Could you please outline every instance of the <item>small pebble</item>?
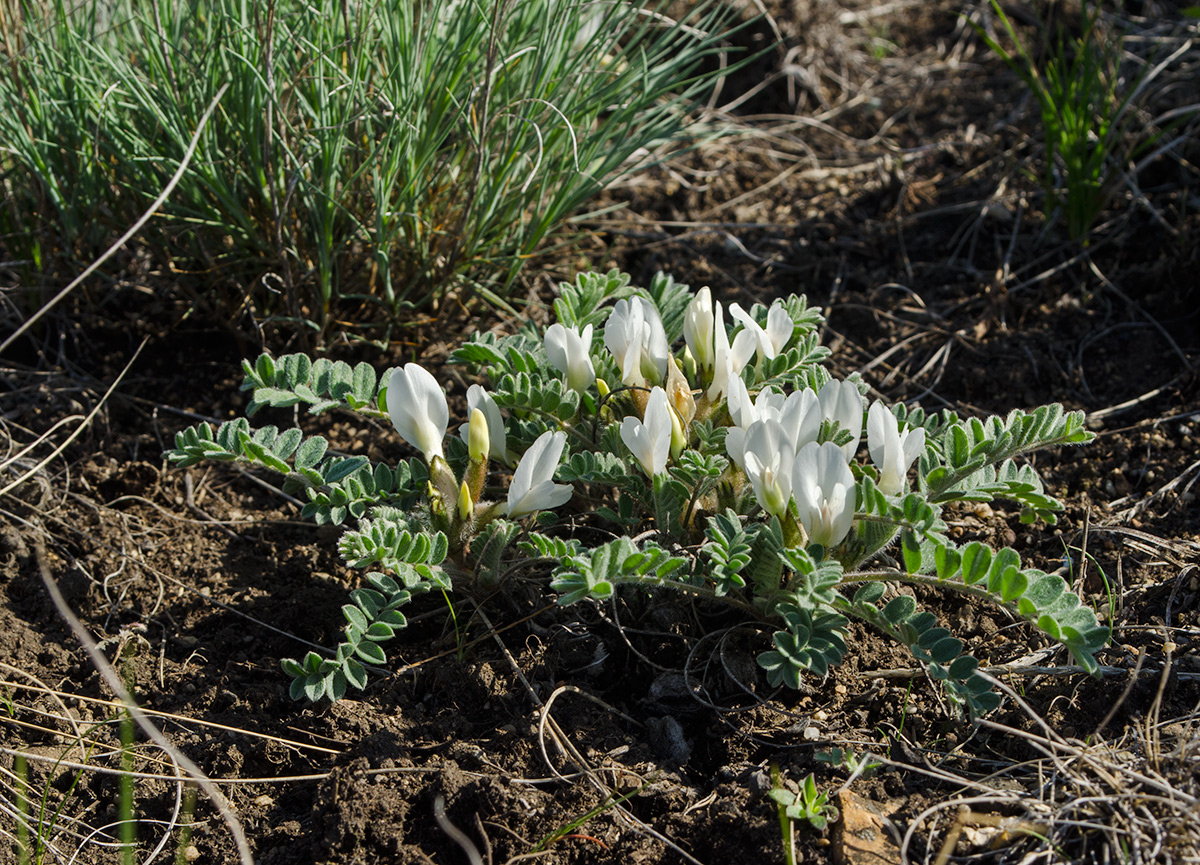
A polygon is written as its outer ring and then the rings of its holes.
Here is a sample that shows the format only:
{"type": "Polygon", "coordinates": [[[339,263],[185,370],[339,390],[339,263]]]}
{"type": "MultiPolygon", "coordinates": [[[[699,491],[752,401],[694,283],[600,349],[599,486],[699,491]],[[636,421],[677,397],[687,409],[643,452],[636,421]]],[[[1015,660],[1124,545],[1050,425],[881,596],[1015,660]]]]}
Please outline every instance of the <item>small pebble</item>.
{"type": "Polygon", "coordinates": [[[747,786],[751,794],[756,797],[766,796],[772,788],[771,780],[767,772],[760,768],[750,774],[747,780],[747,786]]]}

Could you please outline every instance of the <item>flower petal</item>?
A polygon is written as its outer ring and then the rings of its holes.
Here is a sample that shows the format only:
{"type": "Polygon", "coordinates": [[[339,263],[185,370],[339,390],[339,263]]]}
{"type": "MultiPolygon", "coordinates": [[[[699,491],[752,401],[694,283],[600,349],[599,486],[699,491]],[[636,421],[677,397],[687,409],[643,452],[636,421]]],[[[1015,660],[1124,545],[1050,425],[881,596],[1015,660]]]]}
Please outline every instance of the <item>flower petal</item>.
{"type": "Polygon", "coordinates": [[[784,349],[791,340],[794,330],[794,323],[781,302],[777,300],[770,308],[765,332],[774,352],[768,356],[773,357],[784,349]]]}
{"type": "Polygon", "coordinates": [[[572,486],[553,484],[552,478],[562,454],[566,436],[563,431],[547,431],[532,443],[520,460],[509,489],[506,511],[508,515],[515,518],[538,510],[555,507],[570,498],[573,491],[572,486]]]}
{"type": "Polygon", "coordinates": [[[433,375],[416,363],[408,363],[402,368],[395,368],[390,375],[386,402],[390,417],[397,431],[404,440],[421,451],[427,462],[431,462],[434,456],[443,457],[442,445],[450,419],[444,391],[433,375]]]}

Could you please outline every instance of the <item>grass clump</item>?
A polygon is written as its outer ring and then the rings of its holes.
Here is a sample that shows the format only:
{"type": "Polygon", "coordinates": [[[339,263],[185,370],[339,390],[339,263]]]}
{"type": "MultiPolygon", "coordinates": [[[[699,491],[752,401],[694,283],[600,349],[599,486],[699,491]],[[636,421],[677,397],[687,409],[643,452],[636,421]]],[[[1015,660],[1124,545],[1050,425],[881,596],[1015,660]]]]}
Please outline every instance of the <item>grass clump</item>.
{"type": "Polygon", "coordinates": [[[427,0],[365,0],[361,3],[218,0],[83,0],[18,0],[0,20],[0,103],[0,177],[4,200],[0,230],[11,255],[39,272],[88,261],[137,220],[174,174],[207,106],[229,85],[184,177],[138,243],[233,315],[248,308],[325,332],[337,317],[404,319],[413,309],[430,309],[450,295],[476,295],[502,305],[524,261],[613,178],[644,165],[658,149],[694,129],[689,111],[698,95],[729,68],[716,62],[729,7],[710,2],[694,5],[685,21],[671,20],[660,7],[584,0],[427,0]]]}
{"type": "Polygon", "coordinates": [[[1086,244],[1097,221],[1122,184],[1122,171],[1137,172],[1131,163],[1154,146],[1163,134],[1139,115],[1147,97],[1146,87],[1178,54],[1155,66],[1143,66],[1129,77],[1122,72],[1124,37],[1103,19],[1097,4],[1082,2],[1077,32],[1071,33],[1062,28],[1045,41],[1043,57],[1035,57],[1017,32],[1013,22],[997,0],[991,0],[991,7],[1013,48],[1004,47],[996,36],[978,24],[976,30],[989,49],[1017,73],[1028,88],[1038,108],[1044,144],[1044,163],[1040,180],[1051,212],[1062,213],[1070,240],[1086,244]]]}

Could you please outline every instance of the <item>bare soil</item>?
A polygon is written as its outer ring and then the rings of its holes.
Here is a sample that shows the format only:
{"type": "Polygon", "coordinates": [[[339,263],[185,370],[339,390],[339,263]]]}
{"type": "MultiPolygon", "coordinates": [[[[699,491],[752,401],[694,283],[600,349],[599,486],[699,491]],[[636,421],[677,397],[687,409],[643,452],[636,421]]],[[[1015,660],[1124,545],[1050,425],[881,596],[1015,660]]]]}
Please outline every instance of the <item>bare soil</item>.
{"type": "MultiPolygon", "coordinates": [[[[1200,711],[1200,408],[1195,139],[1151,164],[1116,197],[1087,249],[1067,241],[1036,186],[1037,118],[1019,81],[963,26],[961,3],[835,5],[795,0],[742,35],[750,47],[770,44],[772,25],[785,39],[731,79],[717,101],[743,133],[696,149],[609,194],[626,209],[586,222],[576,253],[548,257],[527,271],[531,298],[581,267],[623,269],[642,285],[658,270],[736,301],[802,291],[829,316],[825,335],[839,375],[859,370],[883,397],[974,415],[1057,402],[1086,411],[1099,438],[1086,448],[1038,455],[1038,467],[1068,510],[1057,526],[1023,526],[1013,511],[980,507],[955,512],[953,534],[1013,547],[1037,567],[1063,572],[1116,629],[1101,678],[1050,669],[1070,659],[1029,628],[955,597],[921,595],[925,603],[1014,691],[984,725],[955,718],[901,648],[855,627],[848,662],[801,693],[771,692],[753,665],[767,638],[727,615],[673,596],[622,596],[612,605],[555,606],[547,586],[534,582],[483,600],[423,598],[389,654],[394,670],[335,706],[292,703],[277,659],[336,643],[347,592],[358,578],[336,555],[336,531],[315,530],[264,480],[220,465],[174,470],[160,456],[176,431],[199,418],[228,419],[244,409],[239,359],[260,349],[250,338],[145,297],[164,287],[153,275],[37,337],[7,361],[0,411],[13,452],[67,417],[42,447],[6,464],[6,486],[65,440],[127,365],[130,371],[76,440],[0,501],[0,721],[4,747],[28,753],[30,783],[62,810],[47,837],[56,861],[116,861],[92,828],[116,834],[118,777],[122,756],[112,692],[50,599],[43,570],[173,744],[220,782],[260,863],[459,863],[468,855],[434,818],[435,798],[490,862],[783,862],[770,770],[836,791],[848,773],[816,758],[834,746],[878,755],[884,766],[849,789],[884,808],[908,861],[934,861],[962,798],[977,812],[1026,822],[1002,837],[970,819],[954,850],[978,860],[1104,861],[1124,841],[1131,861],[1198,861],[1194,811],[1200,711]],[[576,752],[560,753],[553,728],[576,752]]],[[[231,833],[203,794],[192,805],[166,754],[139,733],[132,748],[135,784],[140,860],[169,834],[158,861],[236,862],[231,833]]],[[[385,368],[415,356],[434,364],[459,337],[495,319],[444,320],[384,349],[359,343],[330,347],[332,355],[385,368]]],[[[337,418],[321,427],[339,449],[383,459],[403,447],[388,428],[337,418]]],[[[797,847],[807,863],[852,855],[847,837],[798,826],[797,847]]],[[[1195,69],[1163,100],[1197,101],[1195,69]]],[[[7,801],[15,804],[12,750],[0,758],[7,801]]],[[[0,862],[17,861],[6,837],[0,862]]]]}

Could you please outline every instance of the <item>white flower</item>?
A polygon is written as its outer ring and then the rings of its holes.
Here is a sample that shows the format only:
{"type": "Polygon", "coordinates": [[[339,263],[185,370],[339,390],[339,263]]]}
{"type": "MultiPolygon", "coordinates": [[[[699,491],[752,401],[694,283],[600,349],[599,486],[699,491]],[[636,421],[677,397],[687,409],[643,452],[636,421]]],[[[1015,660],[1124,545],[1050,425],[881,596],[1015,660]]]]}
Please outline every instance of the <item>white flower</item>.
{"type": "Polygon", "coordinates": [[[811,441],[797,452],[793,466],[793,492],[796,502],[799,522],[808,536],[810,542],[829,548],[840,542],[849,532],[852,526],[856,501],[854,478],[842,450],[831,442],[820,444],[811,441]]]}
{"type": "Polygon", "coordinates": [[[848,430],[852,436],[852,440],[841,448],[847,459],[852,458],[857,449],[861,436],[863,417],[863,399],[856,386],[852,382],[831,380],[822,387],[818,394],[818,398],[824,417],[831,421],[836,421],[842,430],[848,430]]]}
{"type": "Polygon", "coordinates": [[[545,350],[552,365],[567,376],[567,383],[570,388],[581,393],[589,388],[596,378],[590,355],[593,327],[589,324],[581,332],[575,328],[556,323],[547,329],[544,339],[545,350]]]}
{"type": "Polygon", "coordinates": [[[792,337],[794,329],[794,323],[779,300],[775,300],[768,313],[767,325],[765,329],[756,322],[751,315],[735,303],[730,306],[731,317],[743,324],[747,332],[751,333],[756,340],[760,358],[772,359],[785,348],[792,337]]]}
{"type": "Polygon", "coordinates": [[[386,401],[390,417],[397,431],[404,440],[421,451],[427,463],[431,463],[434,457],[443,458],[443,441],[448,426],[449,414],[444,390],[431,374],[417,363],[408,363],[402,368],[393,369],[389,379],[386,401]]]}
{"type": "Polygon", "coordinates": [[[647,402],[644,422],[633,416],[624,418],[620,432],[622,440],[651,478],[665,471],[670,449],[672,434],[671,412],[666,393],[661,387],[654,387],[647,402]]]}
{"type": "Polygon", "coordinates": [[[685,341],[702,374],[711,375],[714,362],[714,335],[715,313],[710,288],[702,287],[685,310],[683,330],[685,341]]]}
{"type": "Polygon", "coordinates": [[[870,458],[881,472],[876,487],[886,495],[897,495],[907,487],[907,470],[921,453],[925,443],[925,430],[921,428],[907,430],[901,435],[895,415],[877,400],[871,405],[868,413],[867,436],[870,458]]]}
{"type": "Polygon", "coordinates": [[[521,459],[516,469],[509,489],[505,511],[508,517],[515,519],[542,510],[556,507],[565,503],[573,496],[573,486],[553,483],[553,476],[559,462],[565,443],[566,433],[547,431],[532,443],[521,459]]]}
{"type": "Polygon", "coordinates": [[[734,426],[744,430],[759,418],[759,412],[744,383],[739,377],[735,377],[729,383],[727,397],[727,407],[734,426]]]}
{"type": "Polygon", "coordinates": [[[736,465],[744,470],[743,455],[745,449],[746,435],[751,426],[759,421],[768,420],[781,421],[783,409],[787,402],[781,393],[772,388],[764,388],[759,394],[756,400],[751,401],[747,388],[740,378],[735,377],[731,381],[727,398],[727,405],[734,426],[730,427],[726,436],[726,449],[736,465]]]}
{"type": "Polygon", "coordinates": [[[816,441],[819,435],[822,417],[817,393],[810,388],[806,388],[800,391],[793,391],[784,402],[779,414],[779,420],[787,433],[794,453],[808,443],[816,441]]]}
{"type": "Polygon", "coordinates": [[[767,419],[780,420],[788,398],[779,390],[773,386],[762,388],[755,400],[755,409],[761,419],[767,419]]]}
{"type": "Polygon", "coordinates": [[[618,301],[605,324],[604,342],[621,369],[623,383],[632,386],[644,386],[648,383],[661,384],[665,381],[670,353],[665,331],[657,312],[651,303],[643,298],[636,296],[627,300],[618,301]]]}
{"type": "Polygon", "coordinates": [[[767,419],[754,422],[745,433],[743,460],[744,470],[754,489],[757,500],[764,510],[774,515],[782,517],[792,496],[792,470],[794,458],[787,433],[777,420],[767,419]]]}
{"type": "Polygon", "coordinates": [[[746,330],[740,332],[731,347],[725,328],[722,307],[719,302],[714,304],[713,348],[713,368],[712,381],[707,393],[709,400],[714,403],[729,392],[732,380],[739,377],[743,369],[753,355],[756,343],[755,337],[746,330]]]}
{"type": "MultiPolygon", "coordinates": [[[[507,463],[506,433],[503,417],[495,400],[482,386],[475,384],[469,387],[467,392],[468,418],[477,409],[481,411],[485,419],[488,436],[490,457],[502,463],[507,463]]],[[[470,447],[470,423],[459,426],[459,435],[470,447]]]]}

